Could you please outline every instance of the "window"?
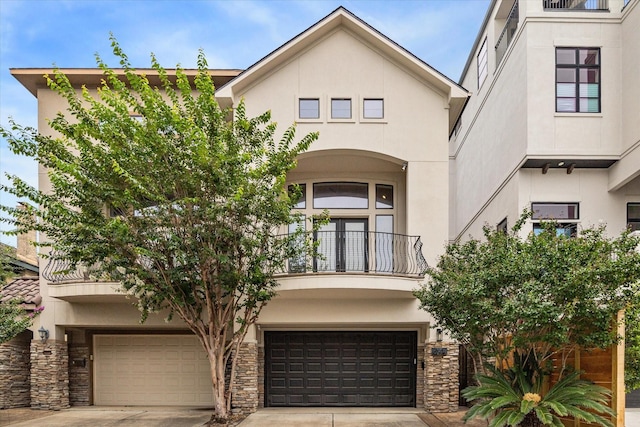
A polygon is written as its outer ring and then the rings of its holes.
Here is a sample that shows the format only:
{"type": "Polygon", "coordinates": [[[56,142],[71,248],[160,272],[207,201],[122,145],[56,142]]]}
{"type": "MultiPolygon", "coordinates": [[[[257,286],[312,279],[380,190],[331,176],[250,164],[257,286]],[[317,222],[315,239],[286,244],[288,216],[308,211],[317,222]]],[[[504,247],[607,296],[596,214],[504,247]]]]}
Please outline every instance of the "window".
{"type": "Polygon", "coordinates": [[[556,48],[556,112],[576,112],[597,113],[601,111],[600,100],[600,48],[556,48]]]}
{"type": "MultiPolygon", "coordinates": [[[[302,273],[306,271],[306,253],[302,252],[296,257],[289,258],[289,273],[302,273]]],[[[303,215],[300,222],[289,224],[289,234],[293,234],[299,231],[305,232],[306,228],[306,220],[303,215]]],[[[294,244],[303,245],[304,236],[302,235],[295,239],[294,244]]]]}
{"type": "Polygon", "coordinates": [[[508,232],[508,224],[506,216],[501,222],[497,224],[496,230],[505,234],[509,233],[508,232]]]}
{"type": "Polygon", "coordinates": [[[390,185],[376,184],[376,209],[393,209],[393,186],[390,185]]]}
{"type": "Polygon", "coordinates": [[[579,218],[579,203],[532,203],[532,218],[534,221],[533,230],[536,235],[543,231],[543,227],[540,221],[554,221],[557,223],[556,230],[556,235],[563,235],[569,237],[573,237],[577,235],[577,221],[579,218]]]}
{"type": "Polygon", "coordinates": [[[364,99],[363,104],[363,117],[366,119],[380,119],[384,118],[384,103],[383,99],[364,99]]]}
{"type": "Polygon", "coordinates": [[[368,209],[368,183],[334,182],[332,183],[313,183],[313,204],[315,209],[330,209],[334,208],[355,209],[368,209]]]}
{"type": "Polygon", "coordinates": [[[295,185],[289,185],[288,187],[289,197],[295,197],[296,199],[295,203],[294,208],[301,209],[306,209],[306,184],[297,184],[295,185]]]}
{"type": "Polygon", "coordinates": [[[488,57],[487,40],[486,37],[481,47],[477,56],[477,62],[478,84],[478,88],[480,88],[485,80],[488,74],[488,57]]]}
{"type": "Polygon", "coordinates": [[[299,101],[299,119],[319,119],[320,113],[319,99],[315,98],[300,98],[299,101]]]}
{"type": "Polygon", "coordinates": [[[352,119],[351,106],[351,98],[331,98],[331,119],[352,119]]]}
{"type": "Polygon", "coordinates": [[[640,231],[640,202],[636,203],[627,203],[627,227],[632,231],[640,231]]]}

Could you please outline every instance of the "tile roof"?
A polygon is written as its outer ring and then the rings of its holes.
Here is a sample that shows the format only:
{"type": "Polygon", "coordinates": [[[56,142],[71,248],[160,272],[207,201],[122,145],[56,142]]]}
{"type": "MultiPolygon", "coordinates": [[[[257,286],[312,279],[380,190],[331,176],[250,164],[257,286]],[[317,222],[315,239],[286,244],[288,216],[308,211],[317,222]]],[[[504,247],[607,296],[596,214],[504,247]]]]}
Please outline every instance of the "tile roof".
{"type": "Polygon", "coordinates": [[[42,300],[39,290],[39,276],[23,276],[14,279],[6,286],[0,290],[0,302],[4,302],[13,299],[17,299],[27,304],[32,304],[36,306],[40,304],[42,300]]]}

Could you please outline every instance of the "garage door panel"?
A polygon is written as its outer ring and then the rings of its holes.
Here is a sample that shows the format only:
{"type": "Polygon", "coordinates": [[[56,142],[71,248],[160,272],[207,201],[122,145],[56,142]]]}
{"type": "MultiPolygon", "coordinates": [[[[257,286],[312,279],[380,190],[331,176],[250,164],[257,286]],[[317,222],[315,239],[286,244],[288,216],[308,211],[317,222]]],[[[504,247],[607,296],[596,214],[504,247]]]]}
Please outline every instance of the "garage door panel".
{"type": "Polygon", "coordinates": [[[213,399],[209,364],[206,354],[195,336],[161,335],[94,335],[94,404],[99,405],[191,405],[198,406],[211,405],[213,399]]]}
{"type": "Polygon", "coordinates": [[[278,332],[266,331],[265,336],[265,406],[415,406],[415,360],[417,353],[417,334],[412,332],[278,332]],[[299,366],[300,343],[304,343],[304,363],[299,366]],[[283,378],[289,388],[283,389],[280,385],[283,378]]]}

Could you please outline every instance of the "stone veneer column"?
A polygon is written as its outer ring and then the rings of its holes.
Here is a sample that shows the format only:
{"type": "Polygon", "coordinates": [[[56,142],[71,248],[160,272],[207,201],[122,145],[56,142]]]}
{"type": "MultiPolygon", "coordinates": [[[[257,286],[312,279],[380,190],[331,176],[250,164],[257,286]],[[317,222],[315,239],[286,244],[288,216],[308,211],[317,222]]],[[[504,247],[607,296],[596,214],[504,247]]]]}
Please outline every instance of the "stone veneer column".
{"type": "Polygon", "coordinates": [[[232,413],[250,414],[256,411],[258,407],[258,347],[256,342],[246,342],[241,344],[238,356],[236,370],[236,376],[232,398],[232,413]]]}
{"type": "Polygon", "coordinates": [[[86,406],[90,405],[90,382],[89,367],[90,361],[89,348],[85,343],[80,344],[70,343],[69,348],[69,402],[71,406],[86,406]]]}
{"type": "Polygon", "coordinates": [[[459,368],[458,364],[459,344],[448,342],[430,342],[425,345],[424,354],[425,365],[424,406],[427,411],[432,412],[452,412],[457,411],[458,407],[459,384],[458,373],[459,368]],[[447,355],[432,355],[431,348],[447,348],[447,355]]]}
{"type": "Polygon", "coordinates": [[[0,344],[0,409],[5,409],[31,406],[30,405],[30,334],[28,339],[19,336],[7,342],[0,344]]]}
{"type": "Polygon", "coordinates": [[[31,407],[39,409],[50,409],[57,410],[69,407],[69,386],[68,347],[66,342],[50,340],[45,343],[41,343],[38,339],[31,342],[31,407]]]}
{"type": "Polygon", "coordinates": [[[258,347],[258,408],[264,408],[265,396],[264,384],[265,382],[265,350],[263,345],[258,347]]]}

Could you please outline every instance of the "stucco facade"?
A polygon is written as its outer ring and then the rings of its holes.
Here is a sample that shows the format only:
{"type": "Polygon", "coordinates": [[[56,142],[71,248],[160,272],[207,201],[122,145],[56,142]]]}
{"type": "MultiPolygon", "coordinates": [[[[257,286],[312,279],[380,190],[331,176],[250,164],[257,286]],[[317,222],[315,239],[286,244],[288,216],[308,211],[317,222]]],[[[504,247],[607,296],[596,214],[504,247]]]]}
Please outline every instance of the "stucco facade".
{"type": "MultiPolygon", "coordinates": [[[[336,254],[347,247],[325,249],[328,261],[318,262],[313,270],[291,270],[279,277],[279,295],[267,305],[241,348],[238,393],[233,410],[247,412],[266,406],[413,406],[435,411],[454,410],[458,403],[458,344],[436,339],[431,315],[420,310],[412,292],[423,280],[424,262],[434,266],[446,243],[470,235],[480,237],[483,224],[515,223],[521,211],[537,203],[552,205],[571,204],[575,211],[569,221],[579,227],[606,222],[614,234],[629,226],[628,207],[640,203],[640,50],[637,30],[640,26],[640,0],[607,0],[562,3],[539,0],[493,0],[458,85],[341,7],[246,70],[212,70],[221,106],[234,106],[244,97],[249,117],[270,110],[281,131],[295,121],[298,135],[319,130],[320,138],[299,158],[298,167],[288,175],[288,183],[303,185],[307,203],[299,208],[308,218],[324,209],[322,189],[358,191],[360,206],[330,205],[331,222],[326,235],[349,229],[359,237],[350,245],[364,248],[367,235],[366,258],[356,255],[339,262],[336,254]],[[597,112],[557,112],[557,49],[590,49],[598,52],[597,112]],[[359,371],[341,385],[316,393],[281,391],[279,384],[295,389],[297,383],[312,384],[315,377],[308,375],[315,349],[322,353],[322,366],[368,366],[373,375],[359,371]],[[379,355],[389,354],[404,384],[390,384],[384,376],[383,356],[367,360],[367,344],[379,355]],[[390,389],[389,396],[347,393],[348,380],[365,389],[369,378],[390,389]],[[308,363],[299,376],[281,374],[297,364],[298,351],[308,363]],[[384,234],[405,246],[392,252],[383,248],[384,234]]],[[[31,348],[32,365],[45,366],[40,359],[60,355],[49,374],[57,404],[32,393],[32,406],[49,407],[96,404],[127,404],[117,387],[138,387],[141,392],[189,387],[174,378],[193,380],[191,388],[200,390],[198,379],[203,359],[180,321],[165,322],[163,312],[139,324],[140,314],[115,283],[95,283],[80,273],[68,281],[41,277],[41,294],[46,307],[33,329],[48,328],[51,353],[36,339],[31,348]],[[183,369],[174,377],[158,373],[173,371],[176,365],[183,369]]],[[[38,100],[39,131],[48,133],[47,120],[66,107],[44,84],[41,69],[11,71],[38,100]]],[[[73,84],[96,88],[100,75],[98,69],[67,70],[73,84]]],[[[148,394],[153,404],[170,404],[172,398],[161,392],[148,394]]],[[[208,398],[203,393],[185,399],[182,392],[179,404],[196,404],[208,398]]],[[[51,188],[46,172],[40,169],[40,189],[51,188]]]]}
{"type": "Polygon", "coordinates": [[[451,240],[469,235],[480,236],[483,224],[498,225],[505,217],[509,226],[513,225],[523,208],[532,208],[532,203],[579,203],[579,216],[571,219],[580,227],[606,223],[610,231],[617,234],[628,226],[627,205],[640,202],[640,139],[638,93],[639,42],[637,31],[640,17],[638,2],[621,0],[569,2],[562,8],[551,8],[556,2],[547,3],[537,0],[493,1],[459,82],[473,94],[450,141],[451,181],[451,240]],[[560,49],[591,48],[600,53],[597,76],[599,107],[595,112],[566,112],[557,107],[556,54],[560,49]],[[486,78],[478,78],[478,60],[483,43],[487,44],[486,78]]]}
{"type": "MultiPolygon", "coordinates": [[[[433,264],[448,239],[449,162],[446,140],[469,96],[467,91],[417,58],[341,7],[243,72],[239,70],[212,70],[221,106],[234,106],[244,97],[249,117],[270,110],[280,132],[295,121],[298,135],[318,130],[321,136],[302,157],[287,181],[305,186],[307,205],[301,209],[308,218],[323,210],[320,189],[358,188],[358,207],[337,204],[329,209],[335,227],[355,227],[355,242],[326,249],[328,260],[312,271],[291,271],[280,276],[279,295],[265,307],[257,324],[250,330],[241,351],[235,398],[232,407],[235,412],[250,412],[262,406],[409,406],[444,411],[458,407],[457,344],[436,342],[430,314],[420,310],[412,292],[423,280],[425,263],[433,264]],[[296,363],[296,351],[320,351],[324,372],[318,376],[307,366],[300,375],[281,376],[278,352],[286,352],[287,373],[296,363]],[[346,256],[344,260],[333,259],[346,247],[366,253],[346,256]],[[327,372],[338,363],[340,373],[353,368],[352,374],[340,378],[327,372]],[[447,355],[431,355],[430,347],[451,347],[447,355]],[[304,109],[308,100],[317,109],[310,117],[304,109]],[[316,381],[335,384],[308,391],[316,381]],[[307,384],[300,393],[291,391],[300,380],[307,384]],[[335,101],[350,108],[337,113],[335,101]],[[290,384],[283,393],[278,386],[281,380],[290,384]],[[307,343],[297,348],[296,339],[307,343]],[[382,247],[392,241],[393,249],[382,247]]],[[[52,381],[47,393],[31,393],[31,406],[59,408],[71,405],[140,404],[168,404],[201,405],[211,400],[202,369],[209,369],[203,354],[180,321],[165,322],[161,312],[140,325],[140,314],[116,283],[94,282],[80,271],[56,278],[45,265],[40,285],[45,309],[33,329],[49,329],[47,344],[34,340],[31,350],[31,364],[45,370],[52,381]]],[[[11,70],[16,78],[38,99],[39,130],[50,134],[46,121],[67,106],[43,84],[42,70],[11,70]]],[[[64,70],[74,85],[85,85],[94,95],[101,73],[94,69],[64,70]]],[[[39,185],[45,191],[52,185],[41,167],[39,185]]],[[[152,71],[145,70],[151,80],[157,78],[152,71]]],[[[331,240],[336,230],[325,231],[331,240]]]]}

